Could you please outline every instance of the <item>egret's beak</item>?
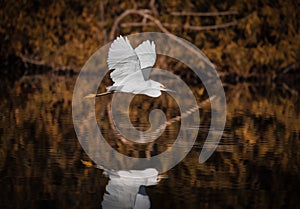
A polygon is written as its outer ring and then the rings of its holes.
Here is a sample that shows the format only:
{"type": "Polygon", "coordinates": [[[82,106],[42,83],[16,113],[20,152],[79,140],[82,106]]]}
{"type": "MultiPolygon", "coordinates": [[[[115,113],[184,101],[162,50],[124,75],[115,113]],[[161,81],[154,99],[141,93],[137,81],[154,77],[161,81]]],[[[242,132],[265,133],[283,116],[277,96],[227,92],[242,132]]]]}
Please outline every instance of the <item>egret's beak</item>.
{"type": "Polygon", "coordinates": [[[176,91],[166,88],[164,89],[163,90],[163,91],[170,92],[176,92],[176,91]]]}
{"type": "Polygon", "coordinates": [[[163,89],[160,90],[164,91],[169,92],[176,92],[173,90],[169,89],[162,85],[162,86],[159,87],[163,89]]]}

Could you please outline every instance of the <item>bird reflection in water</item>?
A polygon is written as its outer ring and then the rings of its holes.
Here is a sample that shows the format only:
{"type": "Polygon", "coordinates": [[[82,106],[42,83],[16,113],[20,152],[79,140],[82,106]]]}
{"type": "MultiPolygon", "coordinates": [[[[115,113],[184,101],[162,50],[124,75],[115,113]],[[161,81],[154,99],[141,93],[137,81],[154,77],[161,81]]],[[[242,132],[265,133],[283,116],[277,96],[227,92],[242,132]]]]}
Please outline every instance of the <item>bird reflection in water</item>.
{"type": "Polygon", "coordinates": [[[109,181],[106,187],[106,192],[103,197],[102,206],[103,209],[149,209],[151,205],[149,197],[146,192],[146,186],[156,185],[159,181],[163,177],[158,175],[158,171],[153,168],[149,168],[144,170],[134,170],[126,171],[122,170],[118,171],[111,171],[104,169],[105,171],[104,173],[109,177],[109,181]]]}

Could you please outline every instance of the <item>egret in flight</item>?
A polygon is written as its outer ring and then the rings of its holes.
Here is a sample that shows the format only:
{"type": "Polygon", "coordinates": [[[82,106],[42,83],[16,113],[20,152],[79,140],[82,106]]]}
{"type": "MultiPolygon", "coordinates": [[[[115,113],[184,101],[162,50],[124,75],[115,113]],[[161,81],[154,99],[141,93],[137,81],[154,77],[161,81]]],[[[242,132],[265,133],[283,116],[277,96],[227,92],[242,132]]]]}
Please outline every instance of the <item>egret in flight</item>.
{"type": "Polygon", "coordinates": [[[154,81],[150,79],[150,74],[154,65],[156,61],[156,55],[155,46],[154,42],[148,40],[143,42],[134,49],[131,45],[127,37],[118,36],[112,43],[108,53],[107,63],[109,68],[109,70],[113,70],[110,75],[111,78],[114,83],[113,85],[107,88],[107,92],[99,94],[90,94],[85,98],[91,98],[105,95],[110,94],[116,92],[121,92],[137,94],[143,94],[152,97],[158,97],[161,95],[161,91],[173,91],[168,89],[162,84],[158,82],[154,81]]]}

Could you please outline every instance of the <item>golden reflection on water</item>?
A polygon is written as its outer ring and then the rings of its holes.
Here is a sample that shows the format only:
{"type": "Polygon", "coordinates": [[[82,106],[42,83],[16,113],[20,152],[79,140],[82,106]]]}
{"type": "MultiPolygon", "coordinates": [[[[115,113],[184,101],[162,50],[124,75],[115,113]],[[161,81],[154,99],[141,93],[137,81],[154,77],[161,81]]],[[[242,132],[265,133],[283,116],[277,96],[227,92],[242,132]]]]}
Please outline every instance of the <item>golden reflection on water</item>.
{"type": "MultiPolygon", "coordinates": [[[[210,124],[210,108],[206,106],[200,109],[201,123],[198,137],[193,149],[182,162],[168,172],[168,179],[164,179],[157,186],[147,189],[151,200],[152,208],[283,208],[297,208],[300,182],[300,102],[298,93],[276,86],[262,86],[244,83],[233,85],[225,85],[227,101],[227,118],[226,127],[220,145],[208,161],[203,164],[198,164],[198,158],[210,124]]],[[[24,77],[14,83],[2,83],[0,110],[0,179],[1,191],[0,208],[70,208],[100,208],[103,194],[108,180],[99,169],[87,168],[80,161],[89,159],[77,141],[72,122],[71,107],[72,93],[76,76],[59,76],[50,74],[24,77]]],[[[112,130],[107,111],[109,96],[96,101],[97,119],[109,143],[120,152],[130,156],[149,157],[164,151],[171,145],[177,136],[180,122],[171,124],[157,141],[144,145],[129,144],[121,138],[112,130]]],[[[132,105],[130,115],[133,125],[140,130],[145,130],[149,127],[148,112],[153,108],[163,107],[168,120],[177,116],[179,112],[175,103],[166,94],[156,100],[152,99],[145,103],[145,98],[141,96],[135,98],[132,105]]],[[[199,102],[205,98],[205,93],[195,86],[193,90],[199,102]]]]}

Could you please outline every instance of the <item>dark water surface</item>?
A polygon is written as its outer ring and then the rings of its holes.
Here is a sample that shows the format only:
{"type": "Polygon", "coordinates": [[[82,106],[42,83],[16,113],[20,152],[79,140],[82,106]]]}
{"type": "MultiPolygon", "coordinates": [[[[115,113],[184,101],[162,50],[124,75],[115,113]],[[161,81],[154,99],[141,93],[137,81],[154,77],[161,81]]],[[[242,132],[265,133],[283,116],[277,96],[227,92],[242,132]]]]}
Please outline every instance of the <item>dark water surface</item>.
{"type": "MultiPolygon", "coordinates": [[[[214,208],[300,208],[300,101],[298,92],[282,84],[266,86],[246,83],[240,83],[235,85],[224,85],[227,99],[227,118],[226,127],[220,145],[210,159],[203,164],[198,163],[199,154],[210,124],[210,109],[207,105],[200,110],[201,118],[200,130],[194,147],[184,160],[165,174],[169,177],[146,189],[151,202],[151,208],[163,209],[172,208],[185,209],[214,208]]],[[[10,208],[14,209],[29,208],[100,208],[109,178],[103,174],[103,170],[84,165],[82,161],[91,161],[82,149],[78,141],[73,126],[71,109],[73,89],[77,76],[61,76],[50,74],[25,76],[13,83],[1,80],[0,110],[0,208],[10,208]]],[[[180,121],[169,125],[157,142],[141,146],[132,145],[121,139],[110,124],[107,112],[110,97],[97,99],[96,109],[99,113],[98,123],[111,146],[120,152],[131,156],[148,157],[164,150],[173,143],[178,133],[180,121]]],[[[134,100],[131,115],[132,123],[140,130],[146,130],[149,125],[147,120],[150,107],[161,108],[166,112],[167,118],[178,116],[178,108],[164,95],[157,100],[139,96],[134,100]]],[[[196,86],[192,89],[201,96],[202,92],[196,86]]]]}

